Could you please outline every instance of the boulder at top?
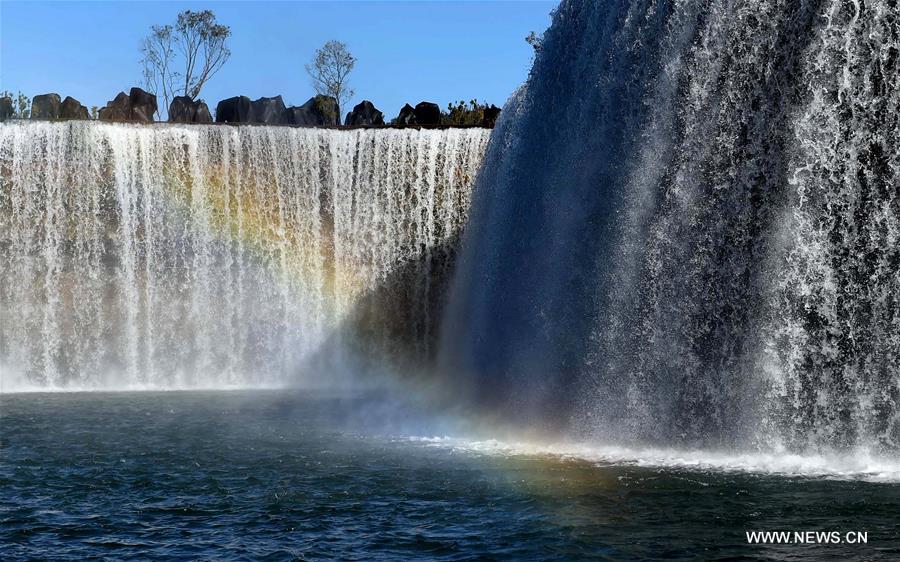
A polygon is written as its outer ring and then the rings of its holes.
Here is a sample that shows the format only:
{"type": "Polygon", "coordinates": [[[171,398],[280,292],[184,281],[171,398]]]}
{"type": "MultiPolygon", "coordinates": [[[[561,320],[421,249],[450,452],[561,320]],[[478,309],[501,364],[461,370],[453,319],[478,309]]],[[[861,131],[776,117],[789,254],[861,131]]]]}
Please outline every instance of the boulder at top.
{"type": "Polygon", "coordinates": [[[198,100],[194,102],[196,109],[194,117],[194,123],[205,124],[209,124],[213,123],[213,119],[208,107],[206,103],[202,100],[198,100]]]}
{"type": "Polygon", "coordinates": [[[303,106],[292,106],[286,109],[285,118],[288,124],[300,126],[315,126],[322,125],[320,124],[316,115],[309,111],[303,106]]]}
{"type": "Polygon", "coordinates": [[[169,122],[178,123],[212,123],[212,118],[206,104],[201,100],[193,100],[187,96],[178,96],[173,99],[168,112],[168,118],[169,122]]]}
{"type": "Polygon", "coordinates": [[[130,94],[120,93],[103,108],[99,110],[99,119],[106,121],[131,121],[149,123],[154,121],[154,116],[157,110],[157,100],[155,95],[145,91],[140,88],[135,87],[130,89],[130,94]]]}
{"type": "Polygon", "coordinates": [[[236,96],[219,102],[216,109],[216,123],[250,123],[255,121],[253,111],[251,100],[245,96],[236,96]]]}
{"type": "Polygon", "coordinates": [[[286,121],[286,109],[282,97],[280,95],[273,97],[262,97],[252,102],[252,108],[255,122],[272,125],[284,124],[286,121]]]}
{"type": "Polygon", "coordinates": [[[141,89],[133,86],[130,91],[129,99],[131,108],[130,120],[141,122],[153,122],[158,107],[156,96],[141,89]]]}
{"type": "Polygon", "coordinates": [[[113,100],[109,101],[105,107],[100,109],[98,116],[100,120],[109,121],[126,121],[130,120],[130,99],[128,95],[121,91],[113,100]]]}
{"type": "Polygon", "coordinates": [[[495,125],[501,111],[501,109],[492,104],[489,108],[485,108],[483,113],[483,117],[482,126],[488,128],[494,128],[495,125]]]}
{"type": "Polygon", "coordinates": [[[77,100],[71,96],[67,96],[61,104],[59,118],[64,119],[75,119],[88,120],[90,117],[88,109],[77,100]]]}
{"type": "Polygon", "coordinates": [[[172,100],[168,109],[168,121],[175,123],[193,123],[196,111],[193,100],[187,96],[175,96],[172,100]]]}
{"type": "Polygon", "coordinates": [[[339,107],[334,97],[318,95],[315,96],[299,107],[292,107],[287,109],[287,123],[302,126],[334,126],[339,124],[339,107]]]}
{"type": "Polygon", "coordinates": [[[411,125],[416,123],[415,110],[411,105],[407,103],[401,109],[399,114],[397,118],[395,118],[393,122],[400,125],[411,125]]]}
{"type": "Polygon", "coordinates": [[[13,102],[12,98],[8,97],[0,97],[0,121],[4,121],[12,117],[14,112],[13,109],[13,102]]]}
{"type": "Polygon", "coordinates": [[[415,117],[417,125],[439,125],[441,121],[441,114],[438,104],[423,101],[416,105],[415,110],[415,117]]]}
{"type": "Polygon", "coordinates": [[[32,101],[31,112],[31,118],[36,119],[55,119],[59,118],[61,106],[61,99],[59,95],[55,93],[46,94],[35,96],[32,101]]]}
{"type": "Polygon", "coordinates": [[[355,106],[352,111],[347,114],[344,124],[350,126],[363,126],[384,125],[384,121],[382,112],[376,109],[371,101],[365,100],[355,106]]]}

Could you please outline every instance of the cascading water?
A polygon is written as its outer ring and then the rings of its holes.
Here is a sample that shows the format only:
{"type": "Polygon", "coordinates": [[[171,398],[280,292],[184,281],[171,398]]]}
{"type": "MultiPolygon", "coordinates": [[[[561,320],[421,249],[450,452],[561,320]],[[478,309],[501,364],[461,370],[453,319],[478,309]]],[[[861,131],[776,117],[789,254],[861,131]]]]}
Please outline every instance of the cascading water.
{"type": "Polygon", "coordinates": [[[565,0],[554,14],[529,79],[504,110],[475,189],[472,212],[444,326],[442,365],[468,381],[476,400],[513,411],[521,419],[557,420],[577,435],[599,441],[650,445],[820,452],[853,450],[893,455],[900,446],[900,224],[900,12],[895,1],[744,0],[604,2],[565,0]]]}
{"type": "Polygon", "coordinates": [[[485,129],[344,131],[263,127],[178,126],[32,122],[0,124],[0,380],[5,391],[19,387],[158,388],[276,385],[317,380],[303,369],[329,343],[366,333],[365,325],[386,317],[417,320],[401,326],[408,343],[423,349],[432,338],[442,277],[455,251],[455,241],[467,215],[470,187],[490,135],[485,129]]]}

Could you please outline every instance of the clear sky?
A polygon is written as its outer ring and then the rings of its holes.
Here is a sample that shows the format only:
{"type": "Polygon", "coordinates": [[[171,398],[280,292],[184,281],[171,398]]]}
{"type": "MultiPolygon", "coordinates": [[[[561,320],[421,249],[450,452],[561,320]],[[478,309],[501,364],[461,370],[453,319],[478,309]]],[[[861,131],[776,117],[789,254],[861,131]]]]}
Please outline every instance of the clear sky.
{"type": "Polygon", "coordinates": [[[87,106],[102,106],[119,92],[141,84],[138,45],[153,24],[173,23],[178,11],[212,9],[221,23],[231,26],[231,59],[200,93],[213,110],[219,100],[236,95],[256,97],[282,94],[287,105],[300,105],[314,94],[304,69],[315,49],[331,38],[346,42],[358,61],[350,81],[356,92],[351,105],[368,98],[391,119],[405,102],[433,101],[444,107],[452,100],[477,98],[500,106],[527,76],[533,49],[523,40],[530,30],[544,31],[556,1],[382,2],[337,1],[329,2],[49,2],[0,0],[0,90],[21,91],[29,96],[50,92],[73,96],[87,106]]]}

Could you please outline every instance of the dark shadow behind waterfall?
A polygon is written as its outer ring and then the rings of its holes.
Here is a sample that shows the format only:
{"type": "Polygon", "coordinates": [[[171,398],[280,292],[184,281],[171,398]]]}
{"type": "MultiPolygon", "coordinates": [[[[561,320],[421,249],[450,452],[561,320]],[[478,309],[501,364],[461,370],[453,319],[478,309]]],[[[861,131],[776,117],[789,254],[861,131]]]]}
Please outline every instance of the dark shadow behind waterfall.
{"type": "Polygon", "coordinates": [[[346,422],[375,431],[407,435],[443,435],[473,428],[466,418],[475,413],[465,405],[456,381],[439,377],[434,369],[439,340],[440,320],[443,316],[458,254],[460,233],[455,231],[444,243],[432,248],[423,256],[396,264],[386,278],[374,288],[360,296],[341,324],[334,329],[318,351],[302,365],[297,374],[296,386],[307,389],[313,380],[315,386],[335,394],[337,402],[344,402],[346,422]]]}

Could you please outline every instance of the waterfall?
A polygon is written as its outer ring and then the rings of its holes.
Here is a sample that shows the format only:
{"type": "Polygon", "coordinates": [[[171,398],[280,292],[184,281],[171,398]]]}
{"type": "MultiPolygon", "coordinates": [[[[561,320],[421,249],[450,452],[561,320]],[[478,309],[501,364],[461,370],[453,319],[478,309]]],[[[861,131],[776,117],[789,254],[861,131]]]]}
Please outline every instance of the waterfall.
{"type": "Polygon", "coordinates": [[[900,444],[900,78],[900,14],[893,1],[799,0],[617,1],[564,0],[556,11],[528,80],[504,109],[475,188],[472,211],[444,325],[441,364],[458,376],[475,401],[522,419],[552,424],[585,439],[634,444],[767,450],[896,452],[900,444]]]}
{"type": "Polygon", "coordinates": [[[0,379],[4,388],[172,388],[281,385],[316,381],[310,362],[327,346],[360,348],[346,340],[382,336],[373,346],[386,352],[430,353],[444,284],[467,213],[471,186],[490,134],[485,129],[345,131],[254,126],[240,127],[13,122],[0,125],[0,379]],[[386,336],[366,327],[377,319],[397,328],[386,336]],[[406,347],[390,341],[396,334],[406,347]]]}

